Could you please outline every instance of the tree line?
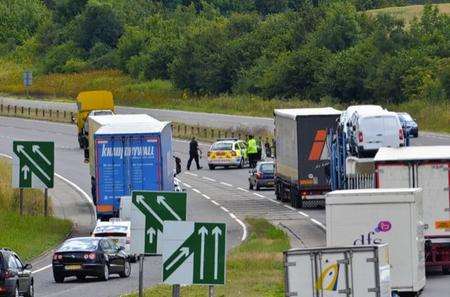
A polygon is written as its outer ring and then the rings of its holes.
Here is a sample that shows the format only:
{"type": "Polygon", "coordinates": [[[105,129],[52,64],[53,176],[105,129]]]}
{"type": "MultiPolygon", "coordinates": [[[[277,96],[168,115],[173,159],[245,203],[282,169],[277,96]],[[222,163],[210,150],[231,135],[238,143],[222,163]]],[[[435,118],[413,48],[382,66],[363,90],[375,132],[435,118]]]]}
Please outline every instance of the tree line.
{"type": "Polygon", "coordinates": [[[40,73],[77,72],[93,69],[118,69],[140,80],[165,79],[172,80],[178,88],[200,95],[235,94],[250,93],[269,98],[302,98],[316,100],[327,97],[344,102],[401,102],[412,99],[448,100],[450,92],[450,18],[431,5],[426,5],[422,16],[408,24],[387,14],[367,15],[363,10],[396,5],[403,5],[424,1],[386,0],[311,1],[307,0],[167,0],[156,1],[139,0],[8,0],[0,2],[0,57],[31,62],[40,73]]]}

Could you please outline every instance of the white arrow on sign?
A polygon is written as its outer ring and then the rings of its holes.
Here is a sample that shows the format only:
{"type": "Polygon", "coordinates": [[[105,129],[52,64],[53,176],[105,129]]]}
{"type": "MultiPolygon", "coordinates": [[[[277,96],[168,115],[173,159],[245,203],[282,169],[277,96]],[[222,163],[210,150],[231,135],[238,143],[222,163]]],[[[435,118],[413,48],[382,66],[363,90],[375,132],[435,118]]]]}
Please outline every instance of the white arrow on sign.
{"type": "Polygon", "coordinates": [[[217,226],[213,229],[212,234],[213,234],[215,238],[215,242],[214,259],[214,279],[217,279],[218,277],[218,254],[219,242],[219,238],[222,234],[222,230],[217,226]]]}
{"type": "Polygon", "coordinates": [[[204,257],[205,251],[205,238],[208,233],[208,230],[204,227],[206,226],[202,226],[199,230],[198,233],[201,237],[201,241],[200,258],[200,279],[204,279],[204,265],[205,261],[204,257]]]}
{"type": "Polygon", "coordinates": [[[163,222],[162,219],[155,213],[153,209],[147,205],[144,199],[144,196],[140,195],[137,195],[136,197],[136,201],[138,204],[142,204],[155,218],[162,226],[163,222]]]}
{"type": "Polygon", "coordinates": [[[165,198],[164,196],[157,196],[157,203],[163,205],[176,219],[180,221],[182,220],[174,210],[166,203],[165,198]]]}
{"type": "Polygon", "coordinates": [[[36,163],[26,152],[23,145],[18,145],[17,147],[17,151],[25,156],[41,173],[43,175],[50,181],[51,179],[36,163]]]}
{"type": "Polygon", "coordinates": [[[33,145],[32,148],[33,153],[37,153],[50,167],[51,163],[40,150],[40,146],[38,145],[33,145]]]}
{"type": "Polygon", "coordinates": [[[154,231],[156,230],[152,227],[150,227],[147,231],[147,235],[149,235],[149,243],[152,244],[154,239],[155,234],[156,236],[157,231],[154,231]]]}
{"type": "Polygon", "coordinates": [[[29,167],[26,165],[25,165],[21,168],[21,172],[22,171],[24,176],[24,180],[27,180],[28,178],[28,174],[30,171],[29,167]]]}
{"type": "Polygon", "coordinates": [[[188,256],[190,252],[190,249],[187,247],[183,247],[181,248],[180,249],[180,254],[164,269],[169,270],[174,265],[181,259],[188,256]]]}

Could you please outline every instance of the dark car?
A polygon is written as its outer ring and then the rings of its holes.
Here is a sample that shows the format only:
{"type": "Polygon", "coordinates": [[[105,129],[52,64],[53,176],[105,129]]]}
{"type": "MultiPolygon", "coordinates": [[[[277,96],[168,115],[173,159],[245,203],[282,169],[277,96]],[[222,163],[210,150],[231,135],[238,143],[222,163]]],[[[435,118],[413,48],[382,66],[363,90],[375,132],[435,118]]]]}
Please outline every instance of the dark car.
{"type": "Polygon", "coordinates": [[[405,136],[412,136],[416,138],[418,137],[418,126],[414,119],[407,113],[403,112],[399,113],[397,113],[403,129],[405,136]]]}
{"type": "Polygon", "coordinates": [[[257,163],[257,165],[254,169],[250,171],[249,184],[249,189],[252,190],[254,189],[259,190],[263,187],[270,188],[274,186],[274,176],[275,166],[273,161],[263,161],[257,163]]]}
{"type": "Polygon", "coordinates": [[[0,248],[0,296],[23,296],[30,297],[34,296],[34,282],[31,271],[31,264],[26,264],[24,265],[17,254],[10,250],[5,248],[0,248]]]}
{"type": "Polygon", "coordinates": [[[70,239],[64,242],[60,248],[54,253],[52,262],[54,279],[56,283],[62,283],[66,277],[74,276],[81,281],[87,276],[97,277],[104,281],[108,280],[111,274],[117,274],[121,277],[129,277],[131,270],[130,260],[122,247],[117,246],[110,238],[82,237],[70,239]]]}

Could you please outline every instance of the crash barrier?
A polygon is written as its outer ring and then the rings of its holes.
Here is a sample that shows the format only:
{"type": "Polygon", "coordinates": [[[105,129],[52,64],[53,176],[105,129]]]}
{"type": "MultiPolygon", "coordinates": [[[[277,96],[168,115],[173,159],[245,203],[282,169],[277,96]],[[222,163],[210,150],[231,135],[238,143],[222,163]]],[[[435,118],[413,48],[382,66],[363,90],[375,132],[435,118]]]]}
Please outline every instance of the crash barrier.
{"type": "Polygon", "coordinates": [[[28,107],[18,105],[4,104],[0,104],[0,115],[3,116],[17,117],[24,118],[42,120],[67,123],[72,123],[74,118],[76,114],[74,112],[70,111],[50,109],[47,109],[28,107]]]}
{"type": "Polygon", "coordinates": [[[347,176],[347,189],[370,189],[375,188],[375,175],[373,174],[350,174],[348,175],[347,176]]]}
{"type": "MultiPolygon", "coordinates": [[[[190,125],[174,122],[172,123],[173,131],[173,136],[177,138],[188,139],[194,136],[199,140],[204,141],[214,141],[220,138],[236,138],[245,140],[251,134],[261,141],[263,145],[267,142],[272,148],[274,144],[273,134],[267,130],[259,129],[255,130],[242,127],[231,129],[210,128],[197,125],[190,125]]],[[[6,116],[42,120],[67,123],[74,123],[76,116],[76,112],[63,110],[49,109],[35,108],[10,104],[0,104],[0,116],[6,116]]]]}

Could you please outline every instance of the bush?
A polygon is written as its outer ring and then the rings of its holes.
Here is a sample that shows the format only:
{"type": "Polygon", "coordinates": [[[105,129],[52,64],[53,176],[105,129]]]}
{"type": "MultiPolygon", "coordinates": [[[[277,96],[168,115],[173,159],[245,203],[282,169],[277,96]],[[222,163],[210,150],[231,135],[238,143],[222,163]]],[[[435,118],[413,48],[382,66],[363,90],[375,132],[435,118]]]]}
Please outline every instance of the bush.
{"type": "Polygon", "coordinates": [[[74,59],[81,58],[83,51],[77,47],[73,42],[69,42],[52,48],[49,51],[43,59],[41,63],[41,68],[44,73],[57,72],[64,72],[63,68],[70,59],[74,59]]]}

